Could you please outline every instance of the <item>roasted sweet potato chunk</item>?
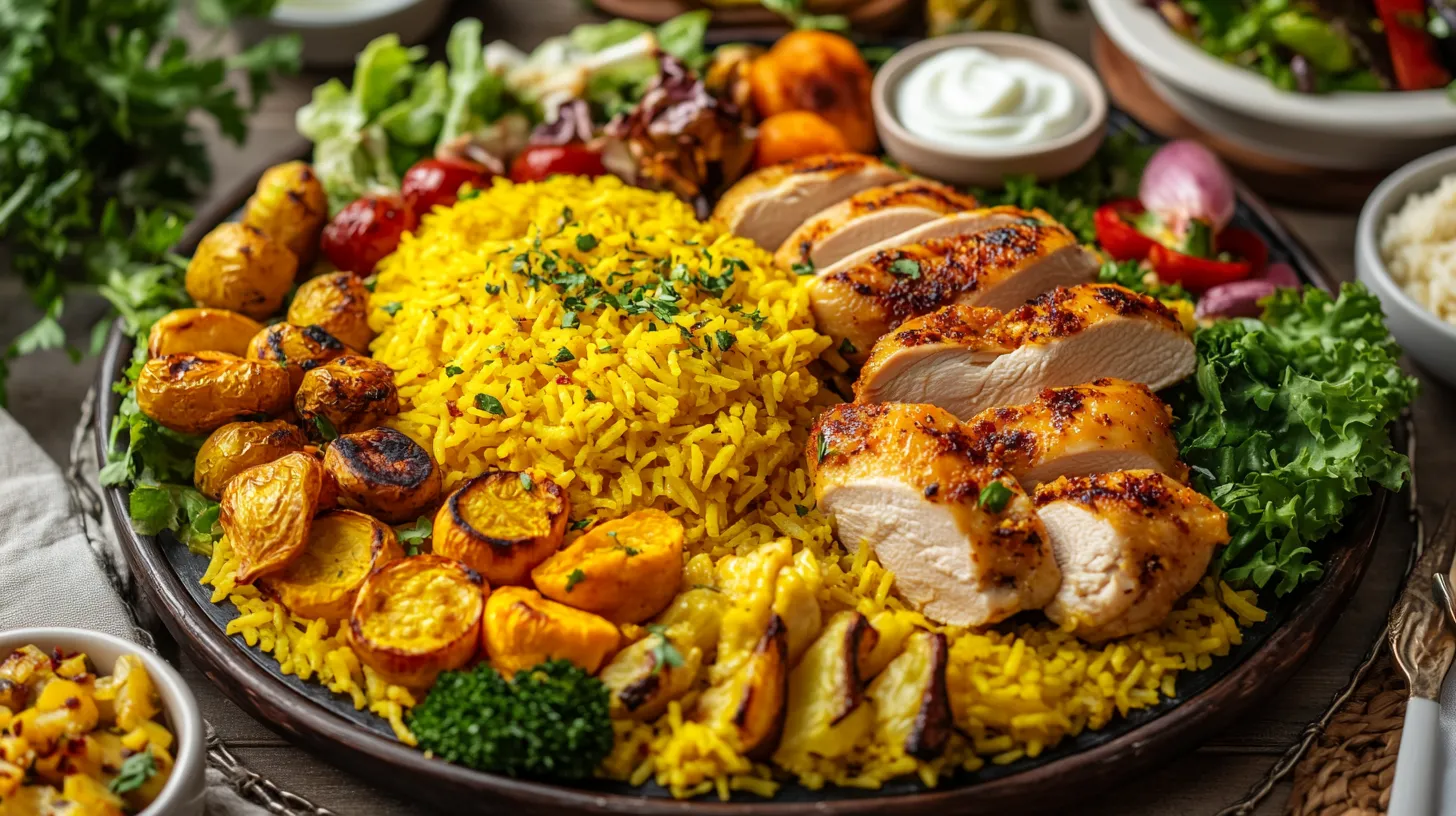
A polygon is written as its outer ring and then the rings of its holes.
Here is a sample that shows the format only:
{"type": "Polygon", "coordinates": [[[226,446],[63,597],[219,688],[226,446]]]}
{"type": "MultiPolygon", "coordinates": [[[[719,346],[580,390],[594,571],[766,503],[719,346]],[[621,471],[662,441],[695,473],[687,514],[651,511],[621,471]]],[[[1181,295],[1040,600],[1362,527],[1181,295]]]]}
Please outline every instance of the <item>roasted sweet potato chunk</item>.
{"type": "Polygon", "coordinates": [[[756,760],[766,759],[773,754],[783,730],[785,703],[788,691],[788,640],[785,622],[774,613],[756,646],[732,673],[714,683],[700,696],[693,718],[708,724],[725,737],[739,753],[756,760]]]}
{"type": "Polygon", "coordinates": [[[412,521],[433,507],[440,499],[443,480],[438,465],[427,451],[403,433],[389,428],[377,428],[340,436],[328,445],[324,458],[324,466],[336,483],[341,506],[366,512],[392,524],[412,521]]]}
{"type": "Polygon", "coordinates": [[[569,501],[564,490],[551,480],[530,473],[509,471],[490,471],[466,482],[448,497],[436,515],[433,531],[433,546],[436,553],[460,560],[480,572],[494,585],[528,585],[531,570],[555,552],[561,544],[570,510],[569,501]]]}
{"type": "Polygon", "coordinates": [[[930,759],[940,755],[951,733],[953,724],[946,683],[947,643],[944,635],[921,630],[913,633],[906,639],[904,649],[870,684],[867,694],[875,709],[875,733],[888,744],[901,747],[906,754],[923,759],[930,759]]]}
{"type": "Polygon", "coordinates": [[[507,586],[496,590],[486,602],[482,639],[490,664],[507,676],[550,659],[565,659],[594,674],[618,647],[620,635],[616,626],[604,618],[553,601],[528,588],[507,586]]]}
{"type": "Polygon", "coordinates": [[[531,576],[538,590],[546,597],[602,616],[616,623],[639,623],[659,613],[671,602],[679,587],[682,571],[683,526],[678,520],[660,510],[647,509],[595,526],[566,548],[553,554],[533,570],[531,576]]]}
{"type": "Polygon", "coordinates": [[[298,264],[296,257],[282,244],[271,239],[257,228],[233,221],[220,225],[202,239],[186,270],[185,290],[199,306],[229,309],[256,319],[264,319],[277,312],[293,283],[298,264]]]}
{"type": "Polygon", "coordinates": [[[773,760],[784,768],[801,771],[811,768],[814,756],[832,758],[844,755],[870,733],[875,720],[873,706],[864,705],[864,684],[859,666],[874,646],[876,634],[864,615],[851,609],[836,614],[823,629],[790,675],[783,736],[773,760]]]}
{"type": "Polygon", "coordinates": [[[294,406],[304,427],[321,439],[331,433],[346,434],[374,427],[399,412],[398,394],[393,381],[394,373],[387,364],[365,357],[347,354],[306,372],[294,399],[294,406]]]}
{"type": "Polygon", "coordinates": [[[236,422],[225,425],[213,432],[199,449],[194,465],[194,482],[198,490],[209,498],[216,500],[220,498],[227,483],[237,474],[252,467],[273,461],[291,453],[303,451],[308,443],[306,436],[295,426],[281,419],[265,422],[236,422]]]}
{"type": "Polygon", "coordinates": [[[645,721],[653,720],[665,711],[670,701],[679,698],[692,688],[703,663],[703,650],[689,644],[686,637],[676,635],[668,629],[654,630],[644,638],[621,650],[601,672],[599,677],[609,691],[611,715],[615,718],[628,718],[645,721]]]}
{"type": "Polygon", "coordinates": [[[301,266],[310,264],[318,252],[321,233],[328,219],[328,202],[322,184],[309,165],[301,161],[290,161],[269,168],[260,178],[253,196],[248,199],[242,222],[260,230],[295,254],[301,266]]]}
{"type": "Polygon", "coordinates": [[[241,356],[245,355],[249,340],[263,328],[262,324],[244,315],[224,309],[184,308],[172,311],[153,324],[148,337],[148,356],[159,357],[171,354],[204,351],[216,351],[241,356]]]}
{"type": "Polygon", "coordinates": [[[379,520],[353,510],[333,510],[314,518],[304,551],[284,569],[258,580],[260,587],[275,598],[297,616],[314,619],[320,618],[336,623],[348,617],[359,589],[373,569],[405,556],[393,529],[379,520]]]}
{"type": "Polygon", "coordinates": [[[360,587],[349,618],[349,639],[360,659],[390,681],[413,688],[428,688],[440,672],[459,668],[471,660],[479,644],[482,614],[489,588],[483,577],[460,562],[436,555],[429,554],[394,560],[374,570],[360,587]]]}
{"type": "Polygon", "coordinates": [[[239,561],[236,579],[239,584],[249,584],[262,575],[281,571],[304,551],[318,504],[324,475],[322,466],[314,456],[299,452],[243,471],[229,481],[221,494],[219,521],[239,561]]]}
{"type": "Polygon", "coordinates": [[[260,330],[248,343],[246,358],[273,363],[288,370],[293,391],[297,391],[306,372],[344,355],[350,352],[342,342],[319,326],[298,327],[290,323],[277,323],[260,330]]]}
{"type": "Polygon", "coordinates": [[[168,429],[189,434],[208,433],[234,420],[255,418],[259,415],[277,416],[287,411],[290,392],[288,373],[276,366],[212,350],[153,358],[143,366],[136,385],[138,406],[143,413],[168,429]]]}
{"type": "Polygon", "coordinates": [[[288,322],[298,326],[319,326],[345,344],[359,351],[366,351],[375,335],[367,323],[369,293],[361,279],[347,272],[336,272],[311,279],[300,285],[291,302],[287,314],[288,322]]]}

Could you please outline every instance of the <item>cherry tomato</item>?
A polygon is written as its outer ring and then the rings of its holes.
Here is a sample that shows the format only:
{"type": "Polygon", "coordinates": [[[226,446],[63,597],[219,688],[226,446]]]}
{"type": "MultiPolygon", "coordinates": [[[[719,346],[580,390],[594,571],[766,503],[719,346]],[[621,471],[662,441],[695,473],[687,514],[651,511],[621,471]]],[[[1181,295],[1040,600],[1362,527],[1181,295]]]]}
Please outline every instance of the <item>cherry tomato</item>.
{"type": "Polygon", "coordinates": [[[365,277],[372,273],[377,263],[396,249],[403,234],[414,229],[418,222],[417,216],[400,196],[393,195],[364,196],[343,208],[324,229],[321,244],[322,251],[333,264],[341,270],[365,277]]]}
{"type": "Polygon", "coordinates": [[[1145,210],[1138,201],[1130,199],[1111,201],[1094,212],[1094,225],[1098,244],[1113,258],[1120,261],[1146,259],[1156,242],[1127,221],[1123,216],[1140,214],[1145,210]]]}
{"type": "Polygon", "coordinates": [[[495,174],[482,165],[462,159],[444,159],[426,158],[416,163],[404,174],[401,185],[404,198],[414,212],[418,214],[428,213],[436,206],[450,206],[455,203],[462,185],[468,183],[475,189],[480,190],[488,188],[495,174]]]}
{"type": "Polygon", "coordinates": [[[543,180],[553,175],[582,175],[590,178],[607,174],[599,152],[581,143],[572,143],[564,145],[537,145],[528,147],[515,158],[510,169],[510,178],[517,183],[543,180]]]}
{"type": "Polygon", "coordinates": [[[1219,233],[1216,239],[1216,248],[1219,253],[1229,255],[1233,260],[1208,259],[1184,254],[1156,243],[1147,257],[1161,281],[1168,283],[1177,283],[1194,292],[1201,292],[1214,286],[1246,279],[1263,273],[1268,260],[1268,246],[1257,234],[1240,228],[1230,227],[1219,233]]]}

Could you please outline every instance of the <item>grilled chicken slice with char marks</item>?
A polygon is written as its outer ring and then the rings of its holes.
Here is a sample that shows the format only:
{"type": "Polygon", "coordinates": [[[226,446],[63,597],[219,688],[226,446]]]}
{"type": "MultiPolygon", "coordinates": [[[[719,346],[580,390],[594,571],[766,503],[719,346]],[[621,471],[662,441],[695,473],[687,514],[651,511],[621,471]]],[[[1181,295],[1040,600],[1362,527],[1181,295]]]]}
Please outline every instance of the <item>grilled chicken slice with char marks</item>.
{"type": "Polygon", "coordinates": [[[976,208],[976,200],[938,182],[925,179],[912,179],[885,186],[865,190],[812,216],[787,238],[775,254],[775,260],[783,269],[805,264],[814,269],[823,268],[856,251],[948,214],[976,208]]]}
{"type": "Polygon", "coordinates": [[[965,420],[987,409],[1030,402],[1045,388],[1065,387],[1100,378],[1116,378],[1144,384],[1157,391],[1190,376],[1196,368],[1195,346],[1172,311],[1156,300],[1113,284],[1089,284],[1047,292],[1031,303],[1003,315],[984,309],[956,305],[908,322],[876,344],[855,385],[856,402],[898,402],[935,404],[965,420]]]}
{"type": "Polygon", "coordinates": [[[1003,310],[1014,309],[1047,290],[1092,281],[1100,265],[1095,255],[1081,246],[1074,235],[1063,227],[1019,224],[994,228],[973,235],[931,240],[877,253],[867,263],[838,273],[819,276],[810,285],[811,304],[819,330],[839,341],[846,339],[857,350],[845,356],[861,362],[876,341],[906,321],[953,304],[973,305],[1003,310]]]}
{"type": "Polygon", "coordinates": [[[1156,471],[1140,470],[1059,479],[1036,489],[1036,510],[1050,535],[1051,545],[1062,573],[1062,584],[1044,611],[1049,619],[1089,642],[1098,642],[1146,631],[1161,624],[1176,604],[1203,577],[1215,550],[1229,540],[1226,515],[1206,497],[1156,471]]]}
{"type": "Polygon", "coordinates": [[[887,185],[903,179],[903,175],[874,158],[859,154],[845,153],[813,156],[764,168],[748,175],[732,186],[722,197],[713,212],[714,217],[722,220],[732,232],[753,241],[773,252],[807,218],[866,189],[887,185]]]}
{"type": "Polygon", "coordinates": [[[1114,471],[1148,469],[1166,474],[1186,483],[1188,470],[1180,459],[1172,427],[1172,410],[1145,385],[1114,379],[1102,379],[1084,385],[1043,390],[1033,402],[1021,406],[988,409],[967,421],[969,432],[988,460],[999,463],[1029,491],[1060,476],[1080,476],[1114,471]]]}
{"type": "Polygon", "coordinates": [[[1039,224],[1056,225],[1056,219],[1041,209],[1027,210],[1011,206],[997,206],[953,213],[919,225],[860,248],[829,264],[819,264],[815,269],[820,276],[837,274],[870,261],[876,254],[903,246],[973,234],[986,230],[1018,224],[1033,225],[1039,224]]]}
{"type": "Polygon", "coordinates": [[[897,592],[912,606],[933,620],[957,626],[987,626],[1023,610],[1040,608],[1053,596],[1061,579],[1042,525],[1033,510],[1030,499],[1011,478],[981,461],[963,425],[947,412],[928,405],[842,404],[823,412],[813,426],[808,456],[817,502],[833,521],[840,541],[852,550],[870,545],[881,564],[894,573],[897,592]],[[980,495],[993,480],[1001,482],[984,505],[980,495]]]}

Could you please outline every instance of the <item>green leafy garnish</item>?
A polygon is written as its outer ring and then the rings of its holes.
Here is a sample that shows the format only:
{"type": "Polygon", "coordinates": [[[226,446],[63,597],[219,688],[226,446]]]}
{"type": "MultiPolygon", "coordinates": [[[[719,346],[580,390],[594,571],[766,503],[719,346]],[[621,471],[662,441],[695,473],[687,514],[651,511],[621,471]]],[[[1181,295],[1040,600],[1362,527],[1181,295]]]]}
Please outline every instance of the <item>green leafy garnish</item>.
{"type": "Polygon", "coordinates": [[[1001,480],[994,480],[985,485],[980,492],[978,499],[979,506],[993,513],[1000,513],[1006,506],[1013,496],[1012,492],[1001,480]]]}
{"type": "Polygon", "coordinates": [[[572,352],[564,347],[560,347],[552,360],[557,364],[569,362],[576,359],[572,352]]]}
{"type": "Polygon", "coordinates": [[[578,250],[582,252],[589,252],[598,246],[598,240],[594,235],[585,233],[577,236],[575,243],[578,250]]]}
{"type": "Polygon", "coordinates": [[[584,397],[586,401],[591,402],[595,401],[598,399],[591,389],[587,389],[585,392],[584,397]]]}
{"type": "Polygon", "coordinates": [[[816,271],[815,265],[811,262],[805,261],[796,262],[791,265],[791,271],[798,276],[807,276],[814,275],[816,271]]]}
{"type": "Polygon", "coordinates": [[[432,538],[433,526],[433,519],[429,516],[421,516],[411,525],[400,526],[395,528],[397,538],[408,556],[418,555],[421,551],[424,543],[432,538]]]}
{"type": "Polygon", "coordinates": [[[808,515],[812,508],[813,507],[797,504],[795,504],[794,507],[797,515],[802,518],[808,515]]]}
{"type": "Polygon", "coordinates": [[[383,311],[391,317],[393,317],[402,309],[403,305],[402,303],[396,301],[385,304],[380,307],[383,311]]]}
{"type": "Polygon", "coordinates": [[[718,347],[720,351],[727,351],[735,344],[736,338],[732,333],[726,330],[717,330],[714,335],[718,347]]]}
{"type": "Polygon", "coordinates": [[[534,487],[533,479],[529,473],[524,471],[520,473],[518,478],[523,490],[530,493],[534,487]]]}
{"type": "Polygon", "coordinates": [[[838,348],[838,353],[843,356],[853,355],[858,353],[858,348],[846,336],[842,341],[838,348]]]}
{"type": "Polygon", "coordinates": [[[575,520],[570,523],[569,528],[572,531],[578,531],[583,530],[590,526],[593,523],[594,519],[590,517],[586,518],[575,520]]]}
{"type": "Polygon", "coordinates": [[[909,278],[913,280],[921,278],[921,266],[919,262],[915,260],[906,258],[901,258],[896,260],[890,264],[889,271],[895,275],[909,278]]]}
{"type": "Polygon", "coordinates": [[[660,673],[664,667],[676,668],[684,665],[685,661],[682,655],[672,643],[667,634],[667,627],[662,624],[648,624],[646,628],[656,640],[651,651],[654,661],[653,675],[660,673]]]}
{"type": "Polygon", "coordinates": [[[321,439],[327,442],[337,439],[339,435],[336,428],[328,417],[322,414],[316,414],[313,419],[313,423],[321,439]]]}
{"type": "Polygon", "coordinates": [[[574,328],[579,326],[579,317],[577,312],[573,311],[565,311],[561,321],[561,328],[574,328]]]}
{"type": "Polygon", "coordinates": [[[150,750],[144,750],[126,758],[122,763],[117,776],[109,783],[109,788],[113,793],[122,794],[137,790],[143,786],[147,781],[158,773],[158,768],[150,750]]]}
{"type": "Polygon", "coordinates": [[[579,567],[568,574],[565,589],[569,593],[573,590],[575,586],[586,578],[585,574],[579,567]]]}
{"type": "Polygon", "coordinates": [[[452,377],[457,376],[463,373],[465,369],[452,363],[445,368],[445,374],[452,377]]]}
{"type": "Polygon", "coordinates": [[[491,414],[499,416],[504,416],[506,412],[502,404],[499,399],[488,394],[481,393],[476,395],[474,400],[476,408],[491,414]]]}
{"type": "Polygon", "coordinates": [[[820,431],[817,436],[817,461],[822,462],[831,452],[828,446],[827,440],[823,431],[820,431]]]}

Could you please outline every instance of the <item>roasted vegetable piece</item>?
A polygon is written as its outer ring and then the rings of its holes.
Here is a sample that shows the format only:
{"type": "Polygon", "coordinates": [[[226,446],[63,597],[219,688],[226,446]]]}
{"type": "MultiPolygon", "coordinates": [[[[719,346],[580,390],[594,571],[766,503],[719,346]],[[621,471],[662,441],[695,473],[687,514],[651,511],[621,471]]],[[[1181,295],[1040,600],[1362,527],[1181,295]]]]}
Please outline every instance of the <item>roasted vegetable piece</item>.
{"type": "Polygon", "coordinates": [[[620,635],[616,626],[603,618],[547,599],[534,590],[523,587],[502,587],[493,593],[486,604],[482,641],[491,665],[508,677],[519,671],[551,659],[567,659],[593,675],[618,647],[620,635]]]}
{"type": "Polygon", "coordinates": [[[700,697],[693,716],[695,720],[706,723],[728,740],[735,750],[751,759],[764,760],[774,753],[783,730],[785,705],[788,689],[788,641],[786,623],[776,614],[771,616],[767,627],[757,644],[732,674],[714,683],[700,697]]]}
{"type": "Polygon", "coordinates": [[[246,358],[271,363],[288,370],[292,390],[296,392],[300,385],[306,372],[350,352],[343,343],[319,326],[301,327],[286,322],[274,324],[263,329],[249,341],[246,358]]]}
{"type": "Polygon", "coordinates": [[[148,337],[148,356],[153,357],[201,351],[215,351],[241,356],[245,355],[249,340],[263,328],[262,324],[244,315],[224,309],[186,308],[172,311],[153,324],[148,337]]]}
{"type": "Polygon", "coordinates": [[[159,698],[154,684],[140,658],[131,654],[118,657],[113,666],[111,674],[97,680],[97,697],[110,700],[116,725],[127,732],[142,727],[160,712],[159,698]]]}
{"type": "Polygon", "coordinates": [[[443,480],[439,467],[428,452],[403,433],[389,428],[377,428],[339,436],[328,446],[324,456],[324,467],[336,482],[339,503],[344,507],[362,511],[392,524],[415,520],[439,501],[443,480]]]}
{"type": "Polygon", "coordinates": [[[774,584],[773,612],[786,622],[789,666],[796,665],[805,651],[819,634],[823,620],[818,598],[822,583],[817,561],[811,552],[802,549],[785,569],[779,572],[774,584]]]}
{"type": "Polygon", "coordinates": [[[669,702],[686,694],[692,687],[702,666],[704,656],[701,649],[687,644],[685,638],[674,635],[670,630],[655,627],[646,637],[621,650],[600,673],[600,679],[606,685],[611,696],[611,715],[615,718],[628,718],[644,721],[653,720],[665,711],[669,702]]]}
{"type": "Polygon", "coordinates": [[[790,160],[823,154],[847,152],[851,149],[844,137],[836,127],[821,116],[810,111],[786,111],[770,116],[759,124],[758,138],[756,143],[754,165],[756,169],[790,160]]]}
{"type": "Polygon", "coordinates": [[[301,554],[278,573],[259,579],[259,587],[280,602],[296,616],[338,623],[348,617],[359,589],[372,570],[404,556],[393,529],[379,520],[353,510],[334,510],[320,515],[313,521],[306,546],[301,554]]]}
{"type": "Polygon", "coordinates": [[[322,251],[338,269],[361,276],[371,275],[378,262],[394,251],[404,233],[413,231],[418,223],[417,216],[401,197],[394,195],[362,197],[344,207],[324,228],[321,244],[322,251]]]}
{"type": "Polygon", "coordinates": [[[764,55],[754,60],[749,73],[753,99],[759,115],[769,117],[786,111],[803,110],[816,113],[835,126],[854,151],[871,154],[878,147],[871,105],[872,73],[855,45],[845,37],[824,31],[800,30],[785,35],[764,55]]]}
{"type": "Polygon", "coordinates": [[[471,661],[479,642],[482,613],[489,587],[479,574],[457,561],[431,554],[394,560],[373,571],[359,589],[349,618],[349,639],[361,660],[391,682],[414,688],[428,687],[440,672],[458,668],[471,661]]]}
{"type": "Polygon", "coordinates": [[[290,387],[288,373],[280,367],[219,352],[202,351],[154,358],[144,365],[137,379],[136,396],[140,410],[163,426],[180,433],[195,434],[208,433],[231,421],[263,415],[278,416],[288,410],[290,387]]]}
{"type": "Polygon", "coordinates": [[[220,225],[201,240],[186,270],[185,289],[198,306],[232,310],[256,319],[264,319],[278,311],[295,278],[298,261],[287,248],[269,238],[257,228],[234,222],[228,222],[220,225]]]}
{"type": "Polygon", "coordinates": [[[198,451],[194,467],[194,482],[199,492],[213,500],[219,499],[227,483],[237,474],[252,467],[271,462],[291,453],[303,451],[308,443],[306,436],[296,426],[281,420],[264,422],[233,422],[216,429],[206,440],[198,451]]]}
{"type": "Polygon", "coordinates": [[[321,232],[328,218],[328,202],[323,186],[309,165],[301,161],[291,161],[269,168],[260,178],[254,194],[248,201],[244,212],[243,223],[258,229],[293,253],[302,267],[307,268],[316,257],[321,232]]]}
{"type": "Polygon", "coordinates": [[[360,278],[348,272],[336,272],[312,278],[300,285],[291,302],[287,314],[288,322],[300,327],[317,326],[351,348],[360,351],[366,351],[375,334],[368,324],[368,310],[369,292],[360,278]]]}
{"type": "Polygon", "coordinates": [[[574,607],[598,614],[616,623],[640,623],[662,611],[678,591],[682,570],[683,525],[678,520],[660,510],[647,509],[593,527],[568,547],[552,555],[531,571],[531,577],[536,587],[545,596],[574,607]]]}
{"type": "Polygon", "coordinates": [[[280,571],[301,554],[306,545],[313,518],[317,511],[324,474],[322,466],[315,457],[306,453],[292,453],[274,461],[244,470],[227,483],[221,497],[219,520],[239,561],[236,579],[239,584],[249,584],[262,575],[280,571]]]}
{"type": "Polygon", "coordinates": [[[488,190],[495,175],[483,165],[463,159],[426,158],[416,163],[406,171],[401,180],[401,191],[407,203],[416,214],[423,216],[438,206],[449,207],[455,204],[462,185],[469,184],[475,190],[488,190]]]}
{"type": "Polygon", "coordinates": [[[1401,90],[1408,91],[1442,88],[1451,82],[1451,74],[1439,63],[1433,38],[1426,31],[1427,15],[1424,0],[1374,0],[1374,4],[1384,28],[1398,86],[1401,90]]]}
{"type": "Polygon", "coordinates": [[[865,695],[873,702],[876,737],[910,756],[928,760],[940,755],[951,733],[953,725],[946,684],[947,644],[943,634],[917,630],[909,636],[901,653],[871,683],[865,695]]]}
{"type": "Polygon", "coordinates": [[[730,102],[751,122],[757,118],[752,99],[749,72],[753,61],[765,52],[764,47],[748,44],[727,44],[713,50],[712,59],[704,75],[705,88],[715,96],[730,102]]]}
{"type": "Polygon", "coordinates": [[[848,752],[869,735],[875,721],[873,705],[864,705],[864,683],[860,666],[874,646],[877,635],[865,617],[856,611],[848,610],[835,614],[791,673],[782,739],[773,760],[787,770],[802,772],[812,770],[815,758],[836,758],[848,752]]]}
{"type": "Polygon", "coordinates": [[[554,482],[538,475],[511,471],[490,471],[466,482],[449,496],[436,515],[433,530],[433,548],[436,553],[460,560],[483,574],[495,585],[527,585],[531,570],[555,552],[561,544],[571,507],[565,491],[554,482]]]}
{"type": "Polygon", "coordinates": [[[313,437],[325,439],[332,434],[349,433],[374,427],[399,412],[398,394],[393,381],[394,372],[387,364],[362,356],[348,354],[306,372],[294,398],[294,406],[300,421],[313,437]]]}

